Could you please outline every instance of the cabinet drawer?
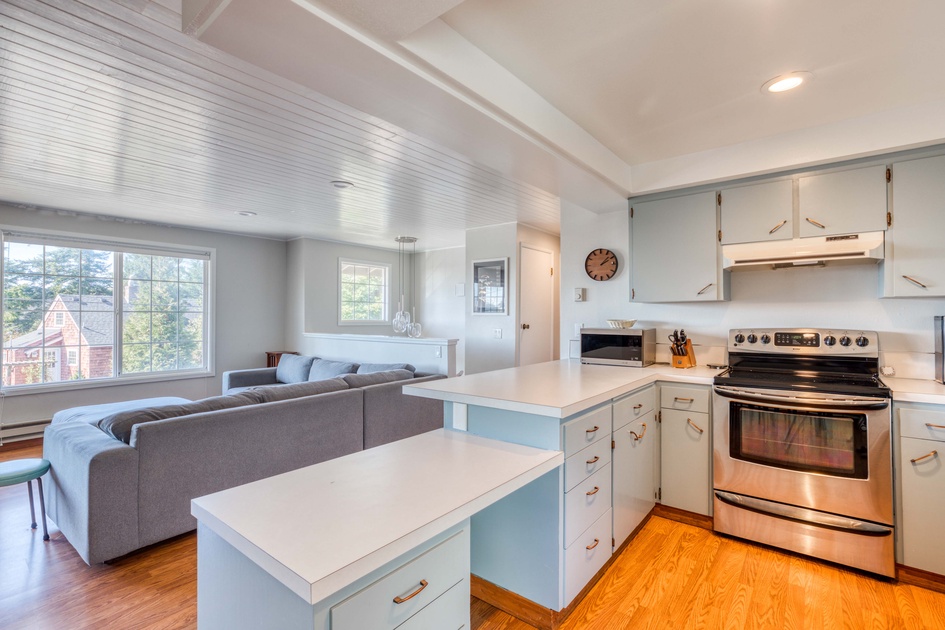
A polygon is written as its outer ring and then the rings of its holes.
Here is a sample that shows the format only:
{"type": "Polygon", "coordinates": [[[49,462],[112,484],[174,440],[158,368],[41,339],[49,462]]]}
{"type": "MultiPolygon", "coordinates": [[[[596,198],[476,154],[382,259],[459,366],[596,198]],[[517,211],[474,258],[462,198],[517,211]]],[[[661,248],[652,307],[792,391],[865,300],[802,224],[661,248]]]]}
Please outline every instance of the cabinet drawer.
{"type": "Polygon", "coordinates": [[[583,481],[611,462],[611,441],[602,439],[565,460],[564,470],[565,480],[565,492],[570,491],[574,486],[583,481]]]}
{"type": "Polygon", "coordinates": [[[335,606],[331,608],[331,630],[361,630],[368,628],[379,630],[393,630],[469,575],[469,531],[465,529],[439,544],[335,606]],[[397,597],[405,598],[422,586],[424,580],[426,586],[415,596],[399,604],[392,601],[397,597]]]}
{"type": "Polygon", "coordinates": [[[699,412],[708,413],[709,409],[709,388],[684,387],[672,385],[672,386],[663,385],[661,389],[661,408],[674,409],[699,412]]]}
{"type": "Polygon", "coordinates": [[[615,431],[632,421],[637,419],[654,409],[656,402],[656,388],[651,386],[643,390],[629,394],[629,395],[614,402],[613,407],[613,427],[615,431]]]}
{"type": "Polygon", "coordinates": [[[427,630],[431,629],[458,630],[465,628],[469,618],[470,606],[470,592],[468,580],[464,580],[453,587],[397,628],[397,630],[427,630]]]}
{"type": "Polygon", "coordinates": [[[901,438],[902,533],[903,549],[903,564],[939,574],[945,574],[945,547],[942,543],[941,525],[945,520],[945,503],[942,499],[945,494],[945,445],[938,441],[912,438],[901,438]]]}
{"type": "Polygon", "coordinates": [[[565,552],[565,605],[569,605],[585,586],[604,565],[609,559],[612,553],[610,542],[612,511],[608,510],[587,529],[565,552]]]}
{"type": "Polygon", "coordinates": [[[945,412],[911,409],[899,409],[900,429],[900,436],[940,441],[945,441],[945,412]]]}
{"type": "Polygon", "coordinates": [[[609,439],[611,432],[611,420],[612,408],[610,404],[568,422],[563,425],[564,454],[566,458],[582,450],[591,444],[605,437],[609,439]]]}
{"type": "Polygon", "coordinates": [[[610,509],[612,501],[612,489],[611,468],[609,463],[565,494],[564,519],[565,523],[564,527],[565,547],[569,546],[593,523],[605,512],[610,509]]]}

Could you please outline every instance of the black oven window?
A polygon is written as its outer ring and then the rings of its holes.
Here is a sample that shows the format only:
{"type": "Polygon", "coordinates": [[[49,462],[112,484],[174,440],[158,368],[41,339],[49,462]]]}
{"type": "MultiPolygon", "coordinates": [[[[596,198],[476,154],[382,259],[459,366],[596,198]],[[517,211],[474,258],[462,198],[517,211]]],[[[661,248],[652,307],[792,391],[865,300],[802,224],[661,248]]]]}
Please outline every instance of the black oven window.
{"type": "Polygon", "coordinates": [[[864,479],[868,478],[867,420],[863,413],[812,412],[774,409],[732,402],[730,411],[731,433],[730,455],[736,459],[793,470],[822,473],[835,476],[864,479]]]}

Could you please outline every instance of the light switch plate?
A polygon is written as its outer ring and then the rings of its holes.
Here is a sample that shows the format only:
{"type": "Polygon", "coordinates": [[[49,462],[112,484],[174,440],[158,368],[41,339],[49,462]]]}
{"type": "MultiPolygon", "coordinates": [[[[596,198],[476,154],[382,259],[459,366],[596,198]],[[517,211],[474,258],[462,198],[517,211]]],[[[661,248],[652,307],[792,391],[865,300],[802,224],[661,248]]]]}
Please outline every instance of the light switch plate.
{"type": "Polygon", "coordinates": [[[585,288],[575,288],[574,291],[574,298],[573,298],[575,302],[581,302],[585,301],[585,288]]]}

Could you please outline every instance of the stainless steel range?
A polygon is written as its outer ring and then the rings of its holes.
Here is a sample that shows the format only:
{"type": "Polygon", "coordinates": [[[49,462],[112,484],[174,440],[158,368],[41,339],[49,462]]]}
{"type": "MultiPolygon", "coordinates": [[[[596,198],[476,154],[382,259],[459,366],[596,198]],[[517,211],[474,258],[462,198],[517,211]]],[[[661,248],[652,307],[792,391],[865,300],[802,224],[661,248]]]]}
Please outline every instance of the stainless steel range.
{"type": "Polygon", "coordinates": [[[714,530],[887,576],[895,576],[893,517],[890,393],[878,378],[878,338],[875,331],[804,329],[750,329],[729,331],[729,369],[714,379],[714,530]]]}

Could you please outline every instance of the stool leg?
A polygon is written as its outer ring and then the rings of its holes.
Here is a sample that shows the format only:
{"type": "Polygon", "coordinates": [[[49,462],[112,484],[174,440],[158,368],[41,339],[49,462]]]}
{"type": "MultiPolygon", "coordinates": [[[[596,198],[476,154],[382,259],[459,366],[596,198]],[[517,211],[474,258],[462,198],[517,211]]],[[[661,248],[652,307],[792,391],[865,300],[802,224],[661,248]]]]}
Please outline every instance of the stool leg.
{"type": "Polygon", "coordinates": [[[46,515],[44,503],[44,497],[43,486],[41,477],[37,478],[39,497],[41,511],[41,515],[43,520],[43,533],[44,531],[43,540],[47,542],[50,538],[48,534],[47,528],[46,515]]]}
{"type": "Polygon", "coordinates": [[[32,480],[27,481],[29,498],[32,524],[31,522],[31,529],[36,529],[37,525],[35,515],[33,495],[32,486],[32,480]]]}

